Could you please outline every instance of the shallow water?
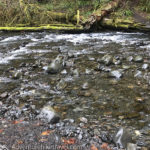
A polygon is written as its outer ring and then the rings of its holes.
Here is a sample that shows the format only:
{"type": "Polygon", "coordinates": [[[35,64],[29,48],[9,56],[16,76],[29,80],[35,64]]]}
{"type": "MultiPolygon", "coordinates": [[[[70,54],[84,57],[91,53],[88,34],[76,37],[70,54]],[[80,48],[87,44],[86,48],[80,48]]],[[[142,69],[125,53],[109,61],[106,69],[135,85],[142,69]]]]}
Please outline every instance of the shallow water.
{"type": "Polygon", "coordinates": [[[39,32],[31,33],[6,33],[0,32],[0,93],[7,91],[8,93],[8,97],[2,100],[4,104],[15,105],[22,107],[25,103],[29,103],[35,105],[36,109],[41,109],[48,101],[52,102],[55,109],[60,113],[62,118],[72,118],[78,121],[78,118],[83,116],[89,119],[88,120],[89,124],[98,121],[100,126],[104,126],[104,130],[113,130],[114,127],[123,126],[136,130],[140,130],[144,135],[147,141],[150,139],[150,79],[150,74],[149,69],[145,70],[142,70],[142,65],[146,63],[150,65],[150,38],[149,34],[136,32],[135,33],[117,32],[88,33],[76,34],[68,34],[44,32],[40,33],[39,32]],[[96,70],[98,64],[97,59],[106,54],[110,54],[114,56],[120,56],[122,63],[121,65],[110,65],[109,68],[113,70],[122,69],[122,64],[130,66],[130,69],[125,70],[122,78],[120,79],[110,78],[108,72],[98,71],[96,70]],[[68,73],[63,75],[59,73],[54,75],[45,73],[43,67],[46,66],[59,54],[67,56],[69,51],[74,54],[75,58],[68,58],[65,62],[74,62],[73,64],[64,67],[68,73]],[[143,56],[144,60],[144,63],[129,62],[125,59],[129,56],[135,56],[137,55],[143,56]],[[19,69],[21,73],[21,77],[18,79],[12,79],[12,73],[18,71],[19,69]],[[71,70],[75,69],[79,69],[80,76],[73,76],[71,70]],[[86,90],[82,90],[82,86],[85,82],[89,82],[89,88],[86,90]],[[58,84],[62,78],[65,84],[64,87],[58,88],[58,84]],[[136,77],[134,76],[137,70],[142,72],[142,76],[136,77]],[[87,69],[91,70],[91,74],[86,74],[85,71],[87,69]],[[19,100],[19,104],[16,104],[15,100],[19,100]]]}

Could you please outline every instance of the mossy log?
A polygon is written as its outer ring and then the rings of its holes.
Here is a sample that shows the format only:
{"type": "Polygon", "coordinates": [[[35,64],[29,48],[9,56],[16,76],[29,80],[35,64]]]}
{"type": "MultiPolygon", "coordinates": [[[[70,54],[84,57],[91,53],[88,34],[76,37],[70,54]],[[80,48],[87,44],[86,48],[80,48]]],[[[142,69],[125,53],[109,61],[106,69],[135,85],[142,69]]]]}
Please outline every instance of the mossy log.
{"type": "Polygon", "coordinates": [[[110,18],[103,18],[103,20],[101,22],[101,26],[105,28],[107,28],[105,27],[109,28],[113,29],[111,28],[122,29],[135,29],[148,31],[149,30],[150,32],[150,26],[146,26],[140,23],[138,23],[131,19],[129,20],[130,19],[126,19],[112,18],[114,19],[110,18]]]}
{"type": "Polygon", "coordinates": [[[52,24],[49,25],[42,25],[38,27],[20,27],[22,26],[16,27],[18,26],[14,27],[0,27],[0,31],[33,31],[48,30],[83,30],[83,27],[81,26],[77,26],[70,24],[65,25],[67,24],[57,24],[59,25],[55,24],[54,25],[52,24]]]}
{"type": "Polygon", "coordinates": [[[89,29],[93,27],[93,25],[94,25],[101,21],[103,18],[104,17],[111,13],[113,11],[119,6],[120,0],[114,0],[112,1],[105,6],[101,6],[100,8],[96,10],[97,11],[93,13],[90,17],[84,24],[85,29],[89,29]]]}

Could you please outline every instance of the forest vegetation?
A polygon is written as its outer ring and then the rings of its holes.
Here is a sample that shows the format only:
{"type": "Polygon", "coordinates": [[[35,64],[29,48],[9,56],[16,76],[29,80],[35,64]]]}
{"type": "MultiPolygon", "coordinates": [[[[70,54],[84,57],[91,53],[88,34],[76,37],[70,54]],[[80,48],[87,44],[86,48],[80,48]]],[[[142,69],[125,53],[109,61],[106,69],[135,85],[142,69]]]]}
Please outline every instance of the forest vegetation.
{"type": "MultiPolygon", "coordinates": [[[[81,23],[85,21],[90,15],[98,9],[103,7],[106,4],[112,1],[113,0],[1,0],[0,3],[0,26],[3,27],[8,27],[15,26],[22,27],[27,26],[31,27],[35,26],[39,26],[47,24],[63,24],[61,23],[70,24],[68,23],[74,24],[79,23],[79,21],[77,21],[77,15],[80,15],[80,24],[81,23]],[[79,14],[76,13],[79,12],[79,14]]],[[[128,18],[132,17],[133,13],[133,8],[132,10],[131,6],[134,2],[135,9],[141,12],[145,13],[149,13],[150,11],[150,1],[148,0],[120,0],[120,3],[119,8],[112,13],[114,17],[120,18],[125,17],[123,18],[128,18]]],[[[150,15],[146,15],[147,19],[150,20],[150,15]]]]}

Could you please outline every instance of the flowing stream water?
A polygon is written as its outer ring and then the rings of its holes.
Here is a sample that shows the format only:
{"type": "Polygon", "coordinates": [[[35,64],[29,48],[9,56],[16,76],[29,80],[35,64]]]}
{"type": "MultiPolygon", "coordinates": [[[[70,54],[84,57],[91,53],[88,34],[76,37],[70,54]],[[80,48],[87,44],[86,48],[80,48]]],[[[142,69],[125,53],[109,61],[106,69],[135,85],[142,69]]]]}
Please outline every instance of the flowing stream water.
{"type": "Polygon", "coordinates": [[[48,102],[50,102],[63,119],[68,118],[72,118],[78,122],[79,117],[84,117],[88,119],[88,123],[91,124],[97,121],[103,130],[109,130],[113,132],[114,128],[120,126],[124,126],[133,130],[139,130],[142,134],[140,141],[150,144],[150,38],[149,34],[137,32],[133,32],[129,33],[125,32],[109,32],[72,34],[62,33],[40,32],[22,32],[16,33],[0,32],[0,91],[2,104],[8,107],[4,112],[1,108],[0,116],[10,119],[17,119],[24,116],[30,120],[34,120],[38,111],[48,102]],[[62,70],[63,71],[56,74],[46,73],[44,68],[49,65],[52,60],[56,58],[60,54],[65,57],[65,65],[62,70]],[[106,65],[98,61],[100,59],[107,54],[121,61],[118,65],[112,64],[106,65]],[[12,116],[12,110],[14,107],[23,110],[23,113],[13,114],[12,116]],[[121,77],[110,75],[113,70],[121,72],[121,77]],[[143,58],[141,61],[134,60],[135,56],[143,58]],[[33,105],[32,109],[25,109],[28,104],[33,105]],[[17,77],[13,76],[17,73],[17,77]]]}

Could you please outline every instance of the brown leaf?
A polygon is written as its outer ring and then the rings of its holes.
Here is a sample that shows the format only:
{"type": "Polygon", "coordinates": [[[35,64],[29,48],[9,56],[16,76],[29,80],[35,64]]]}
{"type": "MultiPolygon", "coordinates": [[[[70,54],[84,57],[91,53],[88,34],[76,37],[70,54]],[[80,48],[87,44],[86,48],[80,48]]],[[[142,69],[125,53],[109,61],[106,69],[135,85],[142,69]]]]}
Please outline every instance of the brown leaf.
{"type": "Polygon", "coordinates": [[[13,124],[17,124],[22,122],[24,120],[15,120],[11,123],[13,124]]]}
{"type": "Polygon", "coordinates": [[[18,140],[17,143],[19,144],[23,144],[23,141],[22,140],[18,140]]]}
{"type": "Polygon", "coordinates": [[[75,144],[76,140],[73,138],[68,139],[68,140],[63,138],[62,141],[63,143],[68,144],[75,144]]]}
{"type": "Polygon", "coordinates": [[[3,131],[3,129],[0,129],[0,133],[4,132],[3,131]]]}
{"type": "Polygon", "coordinates": [[[111,150],[108,145],[107,143],[103,143],[101,146],[101,149],[106,150],[111,150]]]}
{"type": "Polygon", "coordinates": [[[91,150],[98,150],[98,148],[94,145],[92,145],[91,148],[91,150]]]}
{"type": "Polygon", "coordinates": [[[41,134],[41,136],[47,136],[55,131],[53,130],[49,131],[51,130],[46,130],[48,131],[43,131],[41,134]]]}

